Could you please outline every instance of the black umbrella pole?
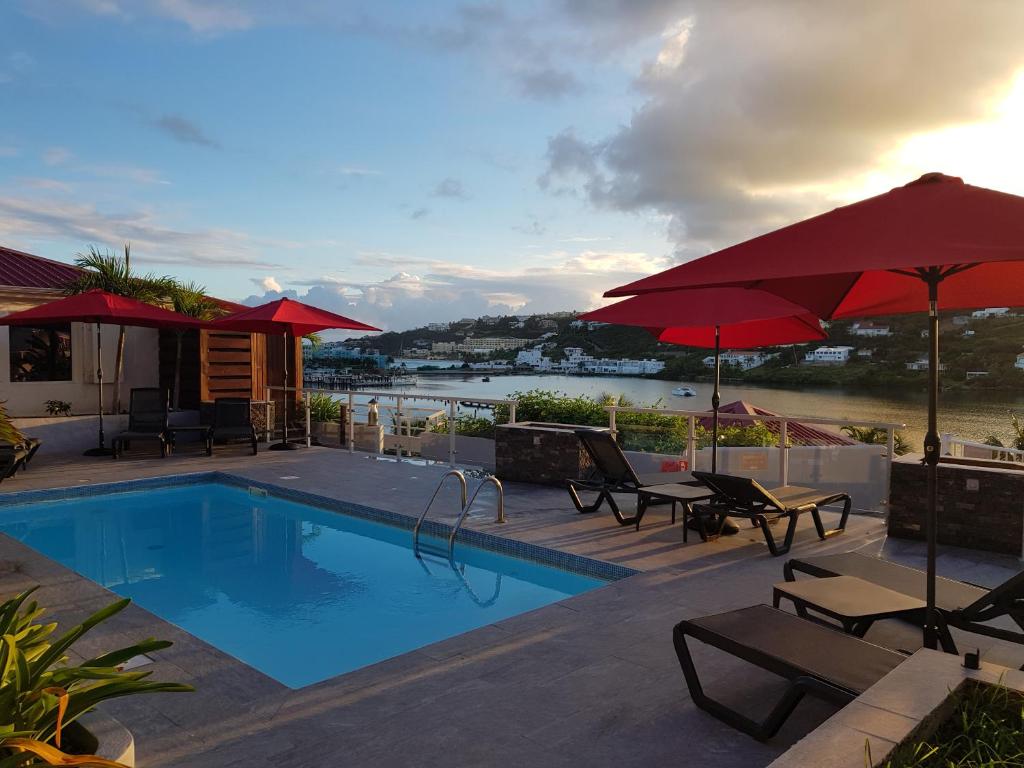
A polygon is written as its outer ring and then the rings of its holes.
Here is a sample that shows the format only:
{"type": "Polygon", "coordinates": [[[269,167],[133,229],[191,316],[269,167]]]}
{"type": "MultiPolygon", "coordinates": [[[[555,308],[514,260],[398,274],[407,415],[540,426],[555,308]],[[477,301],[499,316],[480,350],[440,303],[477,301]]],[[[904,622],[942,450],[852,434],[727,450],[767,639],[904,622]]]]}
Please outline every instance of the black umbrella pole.
{"type": "Polygon", "coordinates": [[[713,416],[712,423],[712,473],[717,473],[717,459],[720,399],[720,326],[715,325],[714,371],[714,387],[712,397],[713,416]]]}
{"type": "Polygon", "coordinates": [[[98,441],[98,447],[84,451],[83,455],[90,456],[105,456],[111,453],[105,446],[104,424],[103,417],[104,413],[103,394],[102,346],[101,338],[102,340],[101,324],[96,322],[97,375],[98,387],[98,416],[99,420],[98,441]]]}
{"type": "Polygon", "coordinates": [[[292,450],[297,447],[293,444],[288,442],[288,416],[287,412],[288,408],[288,357],[290,351],[288,341],[288,334],[287,331],[283,334],[284,352],[283,362],[284,378],[284,385],[282,403],[282,410],[283,420],[281,441],[269,447],[270,450],[292,450]]]}
{"type": "Polygon", "coordinates": [[[941,278],[939,271],[934,268],[927,273],[929,300],[929,373],[928,396],[928,428],[924,441],[927,482],[926,538],[927,548],[926,614],[923,641],[926,648],[935,649],[937,645],[935,613],[936,590],[937,494],[937,466],[940,455],[940,439],[937,426],[937,416],[939,381],[939,346],[938,285],[941,278]]]}

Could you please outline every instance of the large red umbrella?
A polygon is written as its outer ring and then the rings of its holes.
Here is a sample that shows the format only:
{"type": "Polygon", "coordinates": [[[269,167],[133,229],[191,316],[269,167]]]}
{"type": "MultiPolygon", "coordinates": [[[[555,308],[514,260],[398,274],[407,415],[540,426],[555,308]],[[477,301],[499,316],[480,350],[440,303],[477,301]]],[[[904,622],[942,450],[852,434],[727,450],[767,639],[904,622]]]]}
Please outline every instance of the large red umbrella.
{"type": "Polygon", "coordinates": [[[103,422],[103,385],[101,324],[164,328],[196,328],[203,324],[198,320],[133,299],[96,289],[70,296],[26,310],[0,317],[0,325],[25,326],[42,326],[70,322],[96,323],[97,371],[99,399],[99,444],[97,448],[86,451],[86,455],[110,455],[105,445],[103,422]]]}
{"type": "Polygon", "coordinates": [[[712,397],[712,472],[717,472],[717,449],[720,397],[720,352],[722,348],[735,349],[819,340],[827,337],[818,318],[801,307],[770,293],[739,288],[710,288],[701,290],[669,291],[631,298],[581,315],[580,319],[585,320],[644,327],[660,341],[681,345],[714,349],[714,387],[712,397]]]}
{"type": "MultiPolygon", "coordinates": [[[[284,341],[284,402],[287,403],[287,381],[288,335],[301,336],[327,329],[338,329],[376,331],[381,329],[287,298],[282,298],[208,323],[207,328],[269,334],[282,334],[284,341]]],[[[296,447],[287,441],[287,415],[285,414],[284,426],[281,442],[272,446],[271,450],[287,450],[296,447]]]]}
{"type": "Polygon", "coordinates": [[[823,318],[831,318],[929,311],[929,401],[928,430],[924,443],[927,472],[927,606],[924,635],[926,647],[935,648],[936,477],[940,446],[937,424],[938,372],[938,302],[941,288],[944,309],[1019,305],[1024,294],[1024,198],[966,184],[958,178],[932,173],[886,193],[789,226],[613,290],[606,295],[618,296],[694,287],[735,286],[767,290],[810,309],[823,318]]]}

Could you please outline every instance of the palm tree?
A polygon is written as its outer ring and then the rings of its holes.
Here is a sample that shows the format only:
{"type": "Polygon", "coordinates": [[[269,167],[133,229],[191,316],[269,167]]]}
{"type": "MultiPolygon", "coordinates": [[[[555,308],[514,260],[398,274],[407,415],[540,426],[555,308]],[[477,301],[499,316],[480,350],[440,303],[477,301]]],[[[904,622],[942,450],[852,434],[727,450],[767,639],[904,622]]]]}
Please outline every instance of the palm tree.
{"type": "MultiPolygon", "coordinates": [[[[194,282],[184,283],[176,283],[170,296],[171,305],[174,311],[187,316],[202,320],[210,320],[226,313],[223,309],[214,299],[207,295],[204,287],[194,282]]],[[[176,349],[173,394],[173,407],[177,410],[180,406],[180,392],[182,347],[185,329],[176,329],[176,349]]]]}
{"type": "MultiPolygon", "coordinates": [[[[153,304],[164,304],[173,291],[174,282],[172,278],[158,276],[151,274],[139,275],[132,271],[130,261],[130,243],[125,243],[123,258],[108,251],[102,252],[91,245],[87,253],[78,253],[74,264],[84,270],[81,276],[67,288],[67,294],[76,294],[95,289],[101,289],[107,292],[153,304]]],[[[121,413],[121,398],[120,384],[123,374],[125,335],[125,326],[121,325],[119,329],[115,368],[115,386],[114,413],[121,413]]]]}
{"type": "MultiPolygon", "coordinates": [[[[853,439],[864,444],[886,444],[888,440],[888,431],[882,428],[866,427],[859,427],[851,425],[841,426],[841,430],[853,439]]],[[[899,456],[910,452],[912,449],[902,432],[894,431],[893,435],[894,453],[899,456]]]]}

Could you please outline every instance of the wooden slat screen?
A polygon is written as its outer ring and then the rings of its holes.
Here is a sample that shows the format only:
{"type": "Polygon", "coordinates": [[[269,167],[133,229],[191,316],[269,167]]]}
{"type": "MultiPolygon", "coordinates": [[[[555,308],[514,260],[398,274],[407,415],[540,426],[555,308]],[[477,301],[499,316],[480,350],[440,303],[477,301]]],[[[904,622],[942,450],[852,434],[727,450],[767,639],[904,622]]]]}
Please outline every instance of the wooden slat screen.
{"type": "Polygon", "coordinates": [[[257,398],[263,396],[255,394],[253,383],[253,345],[254,334],[203,330],[201,339],[202,399],[206,401],[219,397],[234,396],[257,398]]]}

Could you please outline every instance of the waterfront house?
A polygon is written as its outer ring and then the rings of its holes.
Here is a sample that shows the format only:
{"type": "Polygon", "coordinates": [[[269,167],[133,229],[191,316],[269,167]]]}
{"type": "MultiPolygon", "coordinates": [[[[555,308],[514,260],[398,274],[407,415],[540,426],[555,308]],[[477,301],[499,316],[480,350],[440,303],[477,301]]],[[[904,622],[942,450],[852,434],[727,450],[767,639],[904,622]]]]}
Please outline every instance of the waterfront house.
{"type": "Polygon", "coordinates": [[[891,330],[889,325],[882,325],[867,321],[863,321],[852,324],[850,331],[855,335],[865,337],[886,337],[891,335],[891,330]]]}
{"type": "Polygon", "coordinates": [[[844,364],[849,361],[851,353],[854,351],[854,347],[846,346],[825,347],[823,346],[812,351],[808,351],[805,355],[805,362],[815,364],[844,364]]]}
{"type": "Polygon", "coordinates": [[[1009,313],[1009,307],[1000,307],[998,308],[988,308],[977,310],[972,313],[972,318],[987,319],[997,317],[1007,316],[1009,313]]]}
{"type": "MultiPolygon", "coordinates": [[[[929,366],[927,358],[920,358],[914,361],[908,362],[905,365],[906,369],[912,371],[927,371],[929,366]]],[[[945,363],[939,363],[939,371],[945,371],[947,367],[945,363]]]]}
{"type": "MultiPolygon", "coordinates": [[[[730,365],[737,367],[745,371],[761,366],[770,358],[776,356],[775,354],[756,351],[729,351],[720,354],[720,361],[723,366],[730,365]]],[[[702,361],[705,367],[713,369],[715,366],[715,360],[714,356],[706,356],[702,361]]]]}
{"type": "Polygon", "coordinates": [[[1015,367],[1019,369],[1024,370],[1024,353],[1019,353],[1016,358],[1015,367]]]}

